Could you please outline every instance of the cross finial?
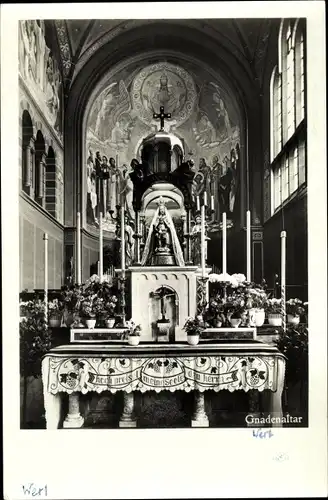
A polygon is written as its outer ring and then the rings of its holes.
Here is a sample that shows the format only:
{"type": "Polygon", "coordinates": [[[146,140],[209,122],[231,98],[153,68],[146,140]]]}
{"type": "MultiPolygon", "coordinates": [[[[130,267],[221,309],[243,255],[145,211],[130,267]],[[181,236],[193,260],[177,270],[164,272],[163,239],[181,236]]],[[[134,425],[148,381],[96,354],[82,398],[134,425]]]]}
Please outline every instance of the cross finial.
{"type": "Polygon", "coordinates": [[[164,131],[164,119],[170,119],[171,117],[171,113],[165,113],[164,110],[164,106],[160,106],[160,112],[159,114],[155,113],[153,114],[153,118],[156,119],[160,119],[160,131],[164,131]]]}

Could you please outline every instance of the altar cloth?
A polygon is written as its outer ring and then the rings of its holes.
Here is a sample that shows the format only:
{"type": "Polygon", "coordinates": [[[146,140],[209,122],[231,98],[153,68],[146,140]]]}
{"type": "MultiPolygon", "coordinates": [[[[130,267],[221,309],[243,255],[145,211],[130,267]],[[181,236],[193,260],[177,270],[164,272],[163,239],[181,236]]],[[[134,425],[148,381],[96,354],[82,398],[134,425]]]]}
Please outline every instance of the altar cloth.
{"type": "Polygon", "coordinates": [[[90,391],[100,393],[104,391],[116,392],[122,390],[126,392],[139,391],[143,392],[151,390],[158,392],[162,390],[174,391],[181,390],[188,392],[192,390],[204,391],[210,389],[217,391],[225,389],[230,391],[241,390],[248,391],[252,389],[262,391],[266,389],[276,392],[278,384],[278,371],[285,368],[285,358],[276,347],[254,341],[248,342],[221,342],[203,342],[195,346],[182,343],[165,345],[146,343],[135,347],[122,343],[98,345],[65,345],[54,348],[43,358],[42,368],[44,389],[50,394],[79,392],[85,394],[90,391]]]}

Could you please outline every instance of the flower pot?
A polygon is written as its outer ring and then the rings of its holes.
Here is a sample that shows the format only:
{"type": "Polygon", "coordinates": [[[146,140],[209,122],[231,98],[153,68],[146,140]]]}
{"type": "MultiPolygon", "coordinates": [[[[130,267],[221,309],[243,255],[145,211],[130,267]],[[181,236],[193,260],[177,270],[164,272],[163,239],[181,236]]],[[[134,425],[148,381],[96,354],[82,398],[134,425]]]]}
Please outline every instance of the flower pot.
{"type": "Polygon", "coordinates": [[[140,336],[132,335],[134,336],[129,335],[127,341],[128,339],[128,344],[133,346],[137,346],[139,344],[140,340],[140,336]]]}
{"type": "Polygon", "coordinates": [[[240,325],[241,321],[241,318],[231,318],[230,321],[232,327],[236,328],[240,325]]]}
{"type": "Polygon", "coordinates": [[[278,327],[282,325],[282,319],[281,314],[277,313],[270,313],[272,314],[268,314],[268,321],[271,326],[275,326],[278,327]]]}
{"type": "Polygon", "coordinates": [[[255,325],[256,327],[260,327],[264,324],[265,318],[265,313],[264,309],[257,309],[255,313],[255,325]]]}
{"type": "Polygon", "coordinates": [[[109,329],[114,327],[115,323],[115,318],[112,318],[108,319],[105,321],[107,329],[108,327],[109,329]]]}
{"type": "Polygon", "coordinates": [[[87,318],[83,321],[85,321],[85,324],[88,329],[94,329],[96,324],[96,319],[92,318],[87,318]]]}
{"type": "Polygon", "coordinates": [[[188,344],[193,345],[197,345],[199,342],[199,335],[187,335],[187,340],[188,344]]]}
{"type": "Polygon", "coordinates": [[[53,328],[62,326],[61,325],[62,315],[61,315],[55,314],[57,315],[51,315],[49,318],[49,326],[53,328]]]}
{"type": "Polygon", "coordinates": [[[256,325],[256,309],[254,308],[252,308],[248,310],[248,325],[251,327],[255,327],[256,325]]]}
{"type": "Polygon", "coordinates": [[[290,314],[287,315],[287,320],[289,324],[294,325],[298,325],[300,322],[300,316],[295,315],[297,316],[295,316],[290,314]]]}
{"type": "Polygon", "coordinates": [[[215,321],[215,328],[220,328],[222,325],[222,321],[217,319],[215,321]]]}

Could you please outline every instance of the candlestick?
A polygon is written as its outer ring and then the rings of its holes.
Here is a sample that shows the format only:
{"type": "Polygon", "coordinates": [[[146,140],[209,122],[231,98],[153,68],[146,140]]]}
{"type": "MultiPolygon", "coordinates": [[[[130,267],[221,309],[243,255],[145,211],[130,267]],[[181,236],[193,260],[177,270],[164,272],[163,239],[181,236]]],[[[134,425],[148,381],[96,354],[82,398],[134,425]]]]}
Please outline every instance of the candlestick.
{"type": "Polygon", "coordinates": [[[77,271],[76,282],[77,284],[81,284],[81,255],[81,216],[80,212],[77,212],[77,224],[76,235],[76,239],[77,267],[77,271]]]}
{"type": "Polygon", "coordinates": [[[45,233],[43,238],[44,242],[44,298],[45,316],[45,320],[46,326],[48,323],[48,237],[47,233],[45,233]]]}
{"type": "Polygon", "coordinates": [[[202,205],[201,210],[201,262],[202,276],[204,279],[205,275],[205,207],[206,206],[202,205]]]}
{"type": "Polygon", "coordinates": [[[281,234],[281,307],[282,325],[283,331],[286,331],[286,293],[285,289],[286,285],[286,231],[282,231],[281,234]]]}
{"type": "Polygon", "coordinates": [[[102,219],[103,215],[101,211],[100,213],[99,220],[100,233],[99,231],[99,273],[100,283],[104,282],[103,281],[103,224],[102,219]]]}
{"type": "Polygon", "coordinates": [[[196,210],[199,211],[200,211],[200,200],[198,195],[197,194],[196,201],[196,210]]]}
{"type": "Polygon", "coordinates": [[[247,281],[251,283],[251,217],[250,212],[251,211],[247,210],[246,217],[246,258],[247,262],[246,271],[247,281]]]}
{"type": "Polygon", "coordinates": [[[224,276],[226,275],[227,271],[227,236],[226,232],[227,228],[226,219],[226,214],[225,211],[222,215],[222,272],[224,276]]]}

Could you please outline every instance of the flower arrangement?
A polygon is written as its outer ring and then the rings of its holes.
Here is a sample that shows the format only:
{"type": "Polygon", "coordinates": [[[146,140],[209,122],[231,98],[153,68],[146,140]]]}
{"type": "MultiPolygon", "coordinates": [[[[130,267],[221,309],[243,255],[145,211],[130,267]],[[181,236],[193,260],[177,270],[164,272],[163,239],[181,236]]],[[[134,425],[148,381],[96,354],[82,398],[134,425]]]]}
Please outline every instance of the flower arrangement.
{"type": "Polygon", "coordinates": [[[49,316],[57,316],[62,314],[64,309],[64,303],[57,298],[54,299],[49,301],[48,304],[48,310],[49,316]]]}
{"type": "Polygon", "coordinates": [[[186,331],[187,335],[201,335],[205,327],[203,322],[200,320],[198,316],[194,317],[189,317],[186,322],[183,328],[186,331]]]}
{"type": "Polygon", "coordinates": [[[80,302],[83,297],[82,294],[82,289],[81,285],[75,284],[71,286],[63,286],[61,289],[61,301],[63,304],[63,308],[69,313],[75,312],[79,310],[80,302]]]}
{"type": "Polygon", "coordinates": [[[141,325],[136,325],[136,323],[131,319],[127,321],[126,321],[124,326],[125,330],[122,336],[123,339],[133,336],[138,336],[138,338],[141,334],[141,325]]]}
{"type": "Polygon", "coordinates": [[[267,301],[265,308],[267,314],[280,314],[281,312],[281,299],[271,298],[270,297],[267,301]]]}
{"type": "Polygon", "coordinates": [[[297,298],[293,298],[286,301],[286,313],[289,314],[293,316],[300,316],[305,313],[305,309],[303,306],[303,302],[299,299],[297,298]]]}
{"type": "Polygon", "coordinates": [[[104,307],[104,315],[106,319],[109,319],[114,317],[114,313],[117,305],[118,300],[116,296],[115,295],[111,295],[105,302],[104,307]]]}
{"type": "Polygon", "coordinates": [[[81,317],[90,318],[95,318],[97,310],[99,310],[95,302],[95,296],[90,296],[81,300],[79,307],[79,313],[81,317]]]}
{"type": "Polygon", "coordinates": [[[246,293],[246,305],[248,309],[253,308],[258,309],[262,309],[266,306],[268,299],[266,292],[261,288],[256,286],[252,287],[248,287],[246,293]]]}

